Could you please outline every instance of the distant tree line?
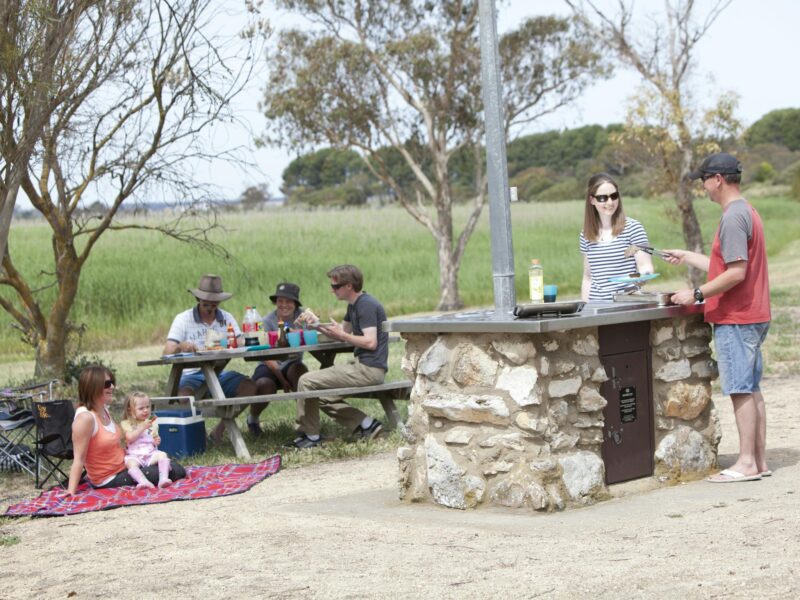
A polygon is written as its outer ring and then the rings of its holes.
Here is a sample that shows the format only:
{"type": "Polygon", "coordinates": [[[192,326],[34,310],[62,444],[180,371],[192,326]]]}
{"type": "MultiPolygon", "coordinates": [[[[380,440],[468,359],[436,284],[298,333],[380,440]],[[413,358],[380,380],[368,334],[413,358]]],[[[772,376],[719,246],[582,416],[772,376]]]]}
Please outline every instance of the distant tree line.
{"type": "MultiPolygon", "coordinates": [[[[568,200],[582,197],[586,180],[592,172],[607,171],[619,179],[627,195],[650,196],[664,191],[650,186],[647,168],[630,160],[614,142],[613,134],[622,130],[621,123],[607,126],[593,125],[559,131],[551,131],[519,137],[508,144],[507,155],[510,185],[517,187],[519,199],[524,202],[568,200]]],[[[290,204],[304,204],[316,206],[358,206],[370,202],[383,203],[391,199],[391,195],[354,151],[325,148],[297,157],[283,172],[282,190],[290,204]]],[[[796,186],[799,193],[800,179],[800,109],[789,108],[769,112],[747,129],[741,139],[714,140],[724,149],[736,153],[745,166],[744,182],[796,186]]],[[[472,194],[474,170],[468,160],[460,161],[456,155],[450,172],[457,200],[468,201],[472,194]]],[[[406,185],[413,185],[413,176],[395,148],[386,148],[383,152],[385,162],[391,165],[396,180],[406,185]]],[[[423,167],[430,170],[431,164],[428,160],[423,167]]]]}

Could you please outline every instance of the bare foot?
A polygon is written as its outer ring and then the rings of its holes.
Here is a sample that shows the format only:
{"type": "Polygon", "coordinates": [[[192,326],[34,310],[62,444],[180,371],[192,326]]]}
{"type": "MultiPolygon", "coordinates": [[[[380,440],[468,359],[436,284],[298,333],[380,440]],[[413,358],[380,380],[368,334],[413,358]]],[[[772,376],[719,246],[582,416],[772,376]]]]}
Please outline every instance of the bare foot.
{"type": "Polygon", "coordinates": [[[140,483],[136,485],[137,490],[138,489],[144,489],[155,488],[155,485],[149,481],[145,481],[147,482],[140,483]]]}
{"type": "Polygon", "coordinates": [[[160,480],[158,484],[159,489],[160,488],[164,488],[169,487],[173,483],[171,479],[165,478],[167,479],[160,480]]]}

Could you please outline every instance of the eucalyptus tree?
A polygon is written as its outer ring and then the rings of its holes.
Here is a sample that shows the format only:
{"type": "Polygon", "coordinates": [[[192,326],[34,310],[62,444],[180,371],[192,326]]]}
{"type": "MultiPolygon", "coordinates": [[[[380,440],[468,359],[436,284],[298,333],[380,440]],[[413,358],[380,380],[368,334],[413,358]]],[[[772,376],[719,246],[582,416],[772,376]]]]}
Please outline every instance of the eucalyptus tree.
{"type": "MultiPolygon", "coordinates": [[[[635,70],[643,80],[644,86],[632,97],[624,129],[614,137],[622,148],[632,149],[641,165],[650,165],[651,183],[655,191],[672,191],[679,212],[686,247],[697,252],[705,253],[702,233],[693,204],[698,190],[686,176],[704,155],[719,149],[716,140],[734,136],[741,127],[734,114],[738,99],[731,93],[721,92],[703,107],[693,92],[692,80],[697,64],[695,53],[697,45],[732,0],[716,0],[700,15],[695,0],[665,0],[663,11],[650,13],[641,22],[633,23],[633,2],[618,1],[614,15],[604,10],[594,0],[565,0],[577,18],[611,49],[622,63],[635,70]]],[[[704,281],[705,273],[690,267],[689,276],[695,287],[704,281]]]]}
{"type": "Polygon", "coordinates": [[[8,223],[20,191],[52,230],[52,263],[35,270],[18,268],[12,241],[4,245],[0,275],[0,305],[24,338],[35,350],[37,375],[63,375],[67,342],[78,325],[70,321],[70,312],[78,293],[81,273],[101,237],[108,231],[130,228],[149,229],[223,253],[207,236],[214,219],[193,219],[192,203],[204,193],[192,180],[190,165],[210,156],[225,156],[228,151],[210,149],[198,138],[212,123],[231,119],[230,102],[249,78],[250,62],[231,58],[254,41],[237,36],[236,47],[226,46],[211,33],[216,3],[203,0],[4,0],[0,12],[3,28],[0,39],[0,187],[3,223],[8,223]],[[174,217],[157,224],[118,218],[122,205],[176,197],[187,204],[174,217]],[[103,210],[85,210],[90,204],[103,210]]]}
{"type": "MultiPolygon", "coordinates": [[[[389,189],[409,214],[430,232],[437,246],[440,284],[439,310],[461,307],[457,278],[466,245],[477,223],[486,200],[487,179],[482,146],[483,134],[477,0],[275,0],[274,5],[306,18],[305,28],[283,30],[269,56],[271,73],[264,89],[263,109],[267,122],[265,142],[290,146],[297,151],[324,145],[357,152],[370,171],[389,189]],[[466,154],[472,174],[468,217],[457,233],[452,210],[455,201],[452,162],[457,157],[462,169],[466,154]],[[413,175],[410,185],[399,182],[395,174],[408,169],[413,175]],[[387,157],[401,156],[404,170],[388,162],[387,157]]],[[[577,98],[592,78],[605,75],[595,41],[574,21],[552,17],[526,19],[500,39],[506,132],[516,131],[577,98]]]]}

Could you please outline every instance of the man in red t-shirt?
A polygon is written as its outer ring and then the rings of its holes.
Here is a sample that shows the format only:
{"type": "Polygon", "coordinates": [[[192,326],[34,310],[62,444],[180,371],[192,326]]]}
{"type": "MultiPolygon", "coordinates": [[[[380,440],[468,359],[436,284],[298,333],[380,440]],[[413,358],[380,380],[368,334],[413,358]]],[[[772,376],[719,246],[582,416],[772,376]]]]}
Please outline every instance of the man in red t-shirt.
{"type": "Polygon", "coordinates": [[[762,371],[761,346],[767,334],[771,317],[767,263],[763,224],[756,210],[740,195],[741,167],[738,160],[729,154],[718,153],[705,158],[699,169],[689,174],[689,179],[702,179],[703,188],[712,201],[719,204],[723,212],[714,240],[710,257],[686,250],[667,250],[668,260],[673,264],[686,264],[709,272],[707,282],[698,288],[680,290],[671,297],[673,303],[684,305],[705,301],[704,318],[714,326],[715,350],[723,393],[731,396],[740,440],[740,454],[733,465],[707,480],[716,483],[757,480],[772,474],[767,465],[765,452],[766,440],[766,416],[764,400],[759,387],[762,371]]]}

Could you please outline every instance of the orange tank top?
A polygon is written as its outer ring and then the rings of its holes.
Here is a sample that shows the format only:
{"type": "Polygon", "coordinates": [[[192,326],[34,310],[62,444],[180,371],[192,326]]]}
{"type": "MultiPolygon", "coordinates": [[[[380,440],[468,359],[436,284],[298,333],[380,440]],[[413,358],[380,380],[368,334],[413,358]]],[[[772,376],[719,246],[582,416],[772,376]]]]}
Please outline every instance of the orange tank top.
{"type": "Polygon", "coordinates": [[[85,467],[89,481],[94,485],[98,486],[103,484],[116,474],[125,469],[124,460],[124,450],[121,445],[121,428],[109,417],[114,428],[113,432],[106,429],[94,413],[88,411],[95,420],[95,431],[90,439],[85,459],[85,467]]]}

